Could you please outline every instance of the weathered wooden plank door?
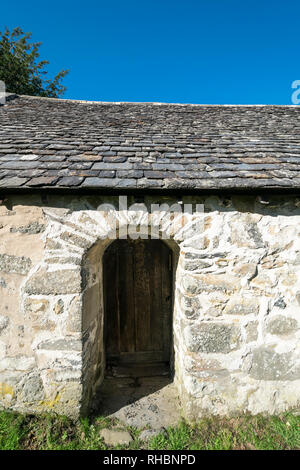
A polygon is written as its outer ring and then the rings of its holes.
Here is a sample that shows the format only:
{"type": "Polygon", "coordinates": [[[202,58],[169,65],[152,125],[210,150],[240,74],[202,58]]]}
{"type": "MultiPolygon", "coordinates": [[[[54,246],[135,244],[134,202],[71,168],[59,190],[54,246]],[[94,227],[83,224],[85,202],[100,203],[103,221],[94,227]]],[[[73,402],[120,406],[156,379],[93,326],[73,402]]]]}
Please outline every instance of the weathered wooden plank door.
{"type": "Polygon", "coordinates": [[[108,372],[116,375],[133,376],[167,374],[169,370],[171,347],[172,301],[172,254],[169,248],[160,240],[129,240],[117,240],[111,244],[104,254],[103,263],[105,319],[105,335],[107,368],[108,372]]]}

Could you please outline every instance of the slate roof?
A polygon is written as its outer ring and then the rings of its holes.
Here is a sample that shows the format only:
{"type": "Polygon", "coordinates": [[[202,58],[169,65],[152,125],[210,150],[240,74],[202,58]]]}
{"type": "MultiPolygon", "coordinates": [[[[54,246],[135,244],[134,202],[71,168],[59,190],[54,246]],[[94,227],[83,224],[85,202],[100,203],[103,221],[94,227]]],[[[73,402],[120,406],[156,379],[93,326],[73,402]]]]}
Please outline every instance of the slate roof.
{"type": "Polygon", "coordinates": [[[62,100],[13,95],[0,109],[0,188],[75,188],[146,189],[176,190],[181,189],[225,189],[300,188],[300,106],[221,106],[144,103],[109,103],[62,100]]]}

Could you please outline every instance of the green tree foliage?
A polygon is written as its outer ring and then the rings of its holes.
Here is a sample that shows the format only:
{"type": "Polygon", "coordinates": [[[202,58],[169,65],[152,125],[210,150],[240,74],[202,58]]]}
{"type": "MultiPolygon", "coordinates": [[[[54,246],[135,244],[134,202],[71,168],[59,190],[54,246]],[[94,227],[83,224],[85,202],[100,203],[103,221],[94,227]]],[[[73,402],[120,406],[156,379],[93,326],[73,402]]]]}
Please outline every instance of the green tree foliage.
{"type": "Polygon", "coordinates": [[[32,33],[24,33],[19,26],[10,32],[7,27],[3,33],[0,30],[0,79],[5,83],[7,91],[19,94],[48,97],[58,97],[63,95],[66,89],[61,83],[62,79],[66,76],[69,70],[62,70],[52,80],[46,78],[47,72],[43,69],[49,62],[45,60],[39,61],[39,54],[40,42],[34,43],[29,43],[32,33]]]}

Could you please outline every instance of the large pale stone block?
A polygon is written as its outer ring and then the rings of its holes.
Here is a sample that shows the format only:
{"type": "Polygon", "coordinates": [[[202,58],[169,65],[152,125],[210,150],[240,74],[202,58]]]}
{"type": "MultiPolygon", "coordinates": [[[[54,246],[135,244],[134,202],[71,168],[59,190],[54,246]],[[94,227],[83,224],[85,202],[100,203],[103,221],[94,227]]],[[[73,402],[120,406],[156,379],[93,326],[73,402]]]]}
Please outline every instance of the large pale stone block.
{"type": "Polygon", "coordinates": [[[209,322],[204,322],[199,324],[186,327],[184,331],[184,337],[187,348],[192,352],[215,353],[228,353],[238,348],[240,343],[240,330],[238,326],[229,324],[225,324],[209,322]]]}
{"type": "Polygon", "coordinates": [[[27,257],[23,256],[21,257],[12,255],[4,254],[0,254],[0,271],[8,273],[13,273],[20,274],[24,275],[28,273],[31,267],[32,263],[31,259],[27,257]]]}
{"type": "Polygon", "coordinates": [[[204,275],[200,275],[196,276],[185,275],[182,280],[183,287],[188,294],[198,294],[204,292],[225,291],[232,292],[239,288],[239,279],[229,274],[225,275],[221,274],[208,274],[204,275]]]}
{"type": "Polygon", "coordinates": [[[247,298],[241,295],[236,295],[231,297],[225,308],[223,312],[224,314],[235,315],[242,315],[257,314],[259,310],[259,299],[253,296],[253,298],[247,298]]]}
{"type": "Polygon", "coordinates": [[[80,270],[69,269],[65,269],[57,271],[52,271],[48,272],[44,269],[40,269],[28,280],[25,286],[25,292],[30,295],[34,294],[47,295],[57,295],[77,293],[81,291],[82,282],[80,270]]]}
{"type": "Polygon", "coordinates": [[[37,374],[33,374],[28,377],[25,380],[21,390],[22,396],[25,402],[34,402],[42,400],[44,397],[44,390],[43,383],[40,376],[37,374]]]}
{"type": "Polygon", "coordinates": [[[267,324],[266,331],[274,335],[287,335],[297,330],[298,328],[298,323],[296,319],[287,317],[282,315],[276,315],[269,319],[268,323],[267,324]]]}
{"type": "Polygon", "coordinates": [[[266,381],[270,380],[277,381],[287,381],[300,379],[300,363],[296,364],[294,359],[292,353],[276,353],[272,347],[267,347],[261,346],[253,351],[253,356],[250,371],[250,377],[260,380],[266,381]]]}
{"type": "Polygon", "coordinates": [[[53,351],[81,351],[82,348],[81,341],[66,337],[66,338],[57,339],[49,340],[42,342],[38,345],[38,349],[53,351]]]}

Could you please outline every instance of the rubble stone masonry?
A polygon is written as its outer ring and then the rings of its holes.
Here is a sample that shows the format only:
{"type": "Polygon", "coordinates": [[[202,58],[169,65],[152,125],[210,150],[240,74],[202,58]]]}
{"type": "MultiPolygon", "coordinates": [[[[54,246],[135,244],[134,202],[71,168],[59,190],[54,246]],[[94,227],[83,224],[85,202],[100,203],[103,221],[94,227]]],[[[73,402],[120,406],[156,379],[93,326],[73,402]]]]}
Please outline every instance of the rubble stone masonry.
{"type": "MultiPolygon", "coordinates": [[[[230,196],[183,196],[182,203],[204,204],[203,230],[199,230],[193,218],[188,220],[182,230],[174,231],[168,218],[162,215],[161,236],[174,252],[173,330],[174,344],[174,377],[186,418],[193,419],[207,414],[230,415],[246,412],[255,413],[277,413],[300,406],[300,197],[284,194],[270,195],[263,200],[255,195],[234,194],[230,196]]],[[[102,259],[104,251],[112,241],[111,216],[96,209],[103,203],[118,205],[118,196],[72,195],[48,195],[46,199],[37,193],[12,195],[3,200],[0,208],[0,408],[28,412],[55,412],[75,417],[87,413],[104,375],[105,363],[105,348],[103,342],[103,302],[102,259]]],[[[159,227],[160,221],[150,214],[150,205],[160,200],[156,195],[146,195],[143,200],[149,211],[148,223],[141,218],[141,233],[148,233],[149,220],[159,227]]],[[[120,228],[133,221],[134,213],[116,211],[120,228]]],[[[179,200],[170,196],[164,196],[164,202],[171,205],[179,200]]],[[[135,200],[133,196],[128,198],[131,205],[135,200]]]]}

